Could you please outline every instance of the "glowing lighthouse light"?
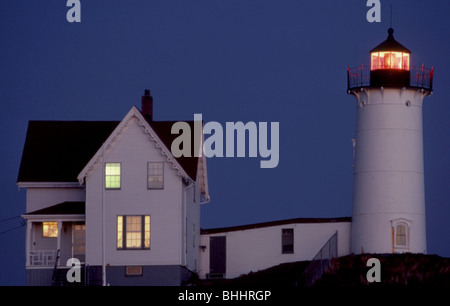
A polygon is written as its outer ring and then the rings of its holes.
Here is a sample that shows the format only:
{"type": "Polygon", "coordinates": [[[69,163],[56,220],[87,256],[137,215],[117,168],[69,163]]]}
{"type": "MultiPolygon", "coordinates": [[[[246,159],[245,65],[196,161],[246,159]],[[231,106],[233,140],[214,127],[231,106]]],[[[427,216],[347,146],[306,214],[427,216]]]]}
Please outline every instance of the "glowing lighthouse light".
{"type": "Polygon", "coordinates": [[[371,52],[371,70],[388,69],[398,69],[405,70],[409,71],[410,63],[410,53],[406,52],[392,51],[384,51],[380,52],[371,52]]]}
{"type": "Polygon", "coordinates": [[[389,28],[388,33],[389,34],[387,40],[380,44],[370,51],[371,53],[371,71],[375,70],[390,69],[394,69],[405,70],[409,71],[410,63],[410,51],[405,47],[395,40],[393,36],[394,30],[391,28],[389,28]]]}
{"type": "Polygon", "coordinates": [[[387,87],[408,86],[410,85],[410,56],[411,52],[405,47],[397,41],[395,40],[393,35],[394,31],[391,27],[388,31],[388,38],[383,42],[370,51],[371,66],[370,67],[370,84],[373,86],[383,86],[387,87]]]}

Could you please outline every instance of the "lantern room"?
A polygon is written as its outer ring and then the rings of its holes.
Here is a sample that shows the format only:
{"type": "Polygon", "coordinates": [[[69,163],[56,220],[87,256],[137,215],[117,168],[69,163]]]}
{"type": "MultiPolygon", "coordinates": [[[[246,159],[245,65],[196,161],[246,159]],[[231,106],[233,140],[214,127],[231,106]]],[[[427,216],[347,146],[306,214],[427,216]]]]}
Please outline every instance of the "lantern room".
{"type": "Polygon", "coordinates": [[[370,86],[409,86],[410,82],[410,51],[405,47],[395,40],[393,36],[394,30],[390,27],[388,30],[388,36],[386,40],[370,51],[371,60],[370,71],[370,86]]]}
{"type": "Polygon", "coordinates": [[[434,69],[425,68],[423,64],[419,67],[411,66],[411,51],[394,39],[394,29],[388,28],[388,36],[386,40],[378,45],[370,51],[370,65],[362,65],[352,68],[348,67],[347,72],[347,84],[348,82],[347,92],[349,93],[354,89],[358,89],[366,87],[384,88],[385,87],[404,88],[409,87],[418,88],[430,94],[432,93],[433,77],[434,69]]]}
{"type": "Polygon", "coordinates": [[[386,69],[396,69],[409,70],[410,54],[406,52],[394,51],[376,51],[371,53],[371,70],[386,69]]]}
{"type": "Polygon", "coordinates": [[[371,70],[393,69],[406,70],[410,71],[410,51],[394,39],[393,35],[394,31],[391,27],[388,30],[388,36],[387,40],[380,44],[376,47],[370,51],[371,57],[371,70]]]}

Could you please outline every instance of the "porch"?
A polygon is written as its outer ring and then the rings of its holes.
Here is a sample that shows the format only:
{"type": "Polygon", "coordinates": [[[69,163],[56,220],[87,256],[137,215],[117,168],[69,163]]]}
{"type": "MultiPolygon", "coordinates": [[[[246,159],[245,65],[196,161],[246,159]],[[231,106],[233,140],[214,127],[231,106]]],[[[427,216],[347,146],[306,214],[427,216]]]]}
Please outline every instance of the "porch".
{"type": "Polygon", "coordinates": [[[81,263],[85,262],[85,228],[84,202],[65,202],[50,207],[26,214],[22,216],[27,221],[26,240],[26,269],[41,268],[49,268],[66,267],[67,260],[71,258],[77,258],[81,263]]]}
{"type": "Polygon", "coordinates": [[[54,267],[56,262],[58,266],[65,266],[68,259],[73,258],[77,258],[81,263],[85,263],[85,226],[84,221],[65,221],[54,219],[50,221],[34,221],[27,220],[27,243],[26,247],[27,257],[26,267],[54,267]]]}

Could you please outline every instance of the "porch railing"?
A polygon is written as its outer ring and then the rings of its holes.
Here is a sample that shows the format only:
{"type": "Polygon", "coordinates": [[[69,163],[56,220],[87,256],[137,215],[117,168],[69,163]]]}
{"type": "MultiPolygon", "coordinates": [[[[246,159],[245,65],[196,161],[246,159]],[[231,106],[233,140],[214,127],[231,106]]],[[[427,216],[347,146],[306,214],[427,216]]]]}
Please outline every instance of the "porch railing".
{"type": "Polygon", "coordinates": [[[29,260],[30,266],[54,266],[56,262],[57,258],[57,250],[37,250],[33,251],[30,251],[30,262],[29,260]]]}

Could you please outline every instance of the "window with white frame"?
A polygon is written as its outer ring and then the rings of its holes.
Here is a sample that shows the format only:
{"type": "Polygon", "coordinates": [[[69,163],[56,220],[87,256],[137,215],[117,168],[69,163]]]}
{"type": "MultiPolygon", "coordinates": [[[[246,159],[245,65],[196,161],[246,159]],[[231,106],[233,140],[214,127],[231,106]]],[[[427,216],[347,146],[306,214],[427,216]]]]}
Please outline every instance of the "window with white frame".
{"type": "Polygon", "coordinates": [[[121,187],[121,163],[105,163],[105,189],[120,189],[121,187]]]}
{"type": "Polygon", "coordinates": [[[150,249],[150,215],[131,216],[122,215],[117,217],[117,249],[150,249]]]}
{"type": "Polygon", "coordinates": [[[410,230],[412,221],[408,219],[404,218],[399,218],[391,220],[392,228],[392,248],[394,253],[403,252],[408,252],[410,245],[410,230]]]}
{"type": "Polygon", "coordinates": [[[164,187],[164,163],[162,162],[148,162],[147,175],[147,188],[150,189],[163,189],[164,187]]]}

